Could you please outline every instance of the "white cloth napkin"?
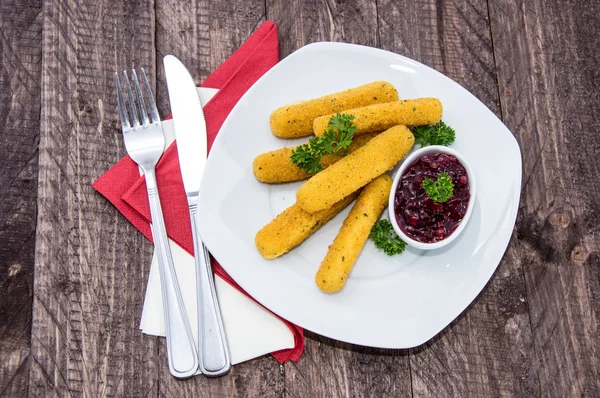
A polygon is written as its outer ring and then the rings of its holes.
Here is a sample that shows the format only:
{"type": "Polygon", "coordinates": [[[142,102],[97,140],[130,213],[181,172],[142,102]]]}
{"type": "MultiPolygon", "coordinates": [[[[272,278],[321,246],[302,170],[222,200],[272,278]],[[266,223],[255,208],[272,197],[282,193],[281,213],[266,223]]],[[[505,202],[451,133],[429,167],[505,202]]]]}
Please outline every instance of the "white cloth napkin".
{"type": "MultiPolygon", "coordinates": [[[[219,301],[232,364],[243,362],[278,350],[294,348],[294,335],[281,320],[230,285],[215,274],[215,283],[217,295],[219,301]]],[[[194,258],[173,241],[169,240],[177,276],[196,347],[198,347],[198,341],[195,263],[194,258]]],[[[163,306],[160,282],[160,275],[156,256],[153,256],[140,325],[142,332],[146,334],[158,336],[165,336],[165,330],[163,306]]],[[[172,120],[163,121],[163,128],[168,147],[174,140],[175,136],[172,120]]],[[[203,104],[207,103],[218,90],[205,88],[197,88],[203,104]]]]}

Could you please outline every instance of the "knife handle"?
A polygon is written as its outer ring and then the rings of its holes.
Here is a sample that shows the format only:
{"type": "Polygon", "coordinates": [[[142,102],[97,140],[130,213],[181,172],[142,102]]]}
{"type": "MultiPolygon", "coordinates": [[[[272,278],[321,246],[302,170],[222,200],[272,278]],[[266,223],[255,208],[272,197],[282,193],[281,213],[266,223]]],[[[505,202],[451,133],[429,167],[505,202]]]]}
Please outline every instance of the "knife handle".
{"type": "Polygon", "coordinates": [[[148,191],[152,222],[151,228],[155,247],[158,257],[165,320],[168,361],[170,373],[176,378],[187,378],[193,376],[198,368],[198,359],[193,338],[176,275],[165,227],[162,209],[156,183],[154,170],[146,170],[145,175],[148,191]]]}
{"type": "Polygon", "coordinates": [[[199,369],[205,375],[211,377],[222,376],[229,372],[231,365],[220,309],[217,299],[209,252],[200,239],[197,227],[198,220],[196,204],[190,204],[190,214],[194,244],[197,283],[198,317],[198,342],[199,369]]]}

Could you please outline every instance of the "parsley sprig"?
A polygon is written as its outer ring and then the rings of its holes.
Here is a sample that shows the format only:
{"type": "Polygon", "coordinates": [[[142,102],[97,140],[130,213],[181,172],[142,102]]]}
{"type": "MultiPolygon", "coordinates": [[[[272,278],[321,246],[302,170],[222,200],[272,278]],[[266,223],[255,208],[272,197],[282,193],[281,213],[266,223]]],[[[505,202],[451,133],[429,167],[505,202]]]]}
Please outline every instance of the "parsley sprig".
{"type": "Polygon", "coordinates": [[[445,173],[438,174],[436,182],[431,179],[426,177],[425,177],[421,185],[427,194],[433,201],[441,203],[445,202],[451,197],[453,193],[454,185],[451,178],[447,172],[443,172],[445,173]]]}
{"type": "Polygon", "coordinates": [[[330,118],[327,130],[319,137],[314,137],[310,139],[308,144],[302,145],[292,151],[291,160],[293,163],[310,174],[315,174],[322,170],[321,160],[323,156],[331,154],[342,156],[349,154],[347,148],[351,143],[356,127],[353,121],[355,115],[338,113],[330,118]]]}
{"type": "Polygon", "coordinates": [[[390,256],[404,252],[406,245],[394,231],[390,221],[383,219],[376,222],[372,228],[370,235],[376,246],[390,256]]]}
{"type": "Polygon", "coordinates": [[[412,132],[415,138],[415,144],[419,144],[423,147],[430,145],[436,145],[449,146],[455,141],[455,130],[441,121],[436,124],[425,126],[418,126],[413,128],[412,132]]]}

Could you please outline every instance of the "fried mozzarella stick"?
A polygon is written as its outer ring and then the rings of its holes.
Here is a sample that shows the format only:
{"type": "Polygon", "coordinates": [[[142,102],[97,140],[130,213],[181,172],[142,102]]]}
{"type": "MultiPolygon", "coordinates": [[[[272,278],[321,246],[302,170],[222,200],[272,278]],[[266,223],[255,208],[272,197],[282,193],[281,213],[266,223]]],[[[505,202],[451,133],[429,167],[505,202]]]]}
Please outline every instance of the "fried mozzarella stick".
{"type": "Polygon", "coordinates": [[[311,213],[325,209],[367,184],[377,177],[394,167],[408,152],[414,144],[414,136],[406,126],[394,126],[375,137],[365,145],[309,179],[298,190],[296,196],[296,203],[304,210],[311,213]]]}
{"type": "MultiPolygon", "coordinates": [[[[341,114],[351,114],[355,117],[353,121],[356,126],[357,130],[354,134],[355,136],[367,133],[384,130],[396,125],[416,126],[433,124],[437,123],[441,120],[442,112],[442,103],[436,98],[418,98],[418,99],[394,101],[383,104],[376,104],[354,109],[346,110],[341,114]]],[[[327,128],[328,122],[332,115],[326,115],[321,117],[316,118],[313,123],[313,130],[316,136],[320,136],[327,128]]]]}
{"type": "Polygon", "coordinates": [[[398,94],[393,85],[384,81],[378,81],[344,91],[309,100],[283,106],[275,110],[270,117],[270,125],[273,135],[284,138],[294,138],[307,136],[313,134],[313,120],[318,117],[343,111],[349,109],[363,107],[372,104],[383,103],[398,100],[398,94]]]}
{"type": "MultiPolygon", "coordinates": [[[[253,162],[253,172],[258,181],[265,183],[281,183],[297,181],[308,179],[312,175],[295,165],[290,159],[293,148],[283,148],[281,149],[272,151],[261,154],[256,157],[253,162]]],[[[348,148],[350,153],[363,146],[374,137],[378,133],[372,133],[359,136],[354,138],[348,148]]],[[[326,155],[321,160],[321,164],[324,169],[328,167],[342,158],[341,156],[333,155],[326,155]]]]}
{"type": "Polygon", "coordinates": [[[354,200],[357,195],[357,193],[347,197],[330,207],[319,212],[312,213],[308,213],[303,210],[296,204],[291,206],[278,215],[268,224],[261,229],[255,236],[255,243],[260,253],[266,259],[273,259],[279,257],[300,244],[354,200]]]}
{"type": "Polygon", "coordinates": [[[380,216],[388,202],[392,180],[387,174],[383,174],[365,186],[343,224],[338,234],[329,249],[315,277],[316,284],[322,291],[330,293],[340,290],[346,282],[347,277],[366,242],[373,226],[380,216]]]}

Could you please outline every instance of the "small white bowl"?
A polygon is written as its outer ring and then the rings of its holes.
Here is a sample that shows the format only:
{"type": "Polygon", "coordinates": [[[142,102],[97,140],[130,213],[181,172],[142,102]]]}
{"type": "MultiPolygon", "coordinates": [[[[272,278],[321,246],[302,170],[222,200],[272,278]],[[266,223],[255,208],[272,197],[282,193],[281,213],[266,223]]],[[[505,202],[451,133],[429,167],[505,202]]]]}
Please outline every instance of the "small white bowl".
{"type": "Polygon", "coordinates": [[[401,165],[394,178],[389,199],[388,209],[390,221],[396,233],[409,245],[416,248],[426,250],[431,250],[440,248],[450,243],[462,232],[470,217],[474,206],[476,190],[475,177],[470,165],[462,155],[453,149],[443,146],[427,146],[414,152],[405,159],[401,165]],[[430,153],[443,153],[455,156],[460,162],[466,170],[469,181],[470,197],[465,215],[460,223],[451,235],[438,242],[430,243],[425,243],[417,241],[409,237],[402,231],[397,222],[394,207],[395,196],[397,187],[400,179],[408,167],[414,163],[419,158],[430,153]]]}

